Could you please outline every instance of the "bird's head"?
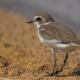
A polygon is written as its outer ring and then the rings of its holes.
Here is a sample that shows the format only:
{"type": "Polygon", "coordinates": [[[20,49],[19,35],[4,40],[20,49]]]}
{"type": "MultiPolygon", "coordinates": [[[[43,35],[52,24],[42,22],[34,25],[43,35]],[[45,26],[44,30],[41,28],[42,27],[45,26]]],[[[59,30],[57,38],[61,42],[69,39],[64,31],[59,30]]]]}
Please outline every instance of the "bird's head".
{"type": "Polygon", "coordinates": [[[31,20],[26,23],[33,23],[38,27],[46,23],[50,22],[54,22],[54,20],[50,15],[46,14],[41,14],[37,16],[36,16],[31,20]]]}

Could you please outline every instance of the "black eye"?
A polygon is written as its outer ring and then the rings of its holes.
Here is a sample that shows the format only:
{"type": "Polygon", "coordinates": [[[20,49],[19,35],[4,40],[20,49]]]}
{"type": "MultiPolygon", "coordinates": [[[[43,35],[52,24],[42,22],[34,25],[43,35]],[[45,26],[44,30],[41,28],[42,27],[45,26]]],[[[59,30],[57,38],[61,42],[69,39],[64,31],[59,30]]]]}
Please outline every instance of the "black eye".
{"type": "Polygon", "coordinates": [[[36,20],[37,21],[41,21],[42,20],[39,16],[36,20]]]}

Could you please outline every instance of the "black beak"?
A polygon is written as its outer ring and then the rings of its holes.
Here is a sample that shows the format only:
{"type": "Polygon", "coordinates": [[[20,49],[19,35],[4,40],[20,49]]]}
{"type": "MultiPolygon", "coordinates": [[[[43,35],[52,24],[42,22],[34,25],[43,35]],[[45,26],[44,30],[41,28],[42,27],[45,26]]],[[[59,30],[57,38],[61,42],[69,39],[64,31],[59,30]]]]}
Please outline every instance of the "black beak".
{"type": "Polygon", "coordinates": [[[31,20],[29,21],[25,22],[27,23],[33,23],[35,21],[31,20]]]}

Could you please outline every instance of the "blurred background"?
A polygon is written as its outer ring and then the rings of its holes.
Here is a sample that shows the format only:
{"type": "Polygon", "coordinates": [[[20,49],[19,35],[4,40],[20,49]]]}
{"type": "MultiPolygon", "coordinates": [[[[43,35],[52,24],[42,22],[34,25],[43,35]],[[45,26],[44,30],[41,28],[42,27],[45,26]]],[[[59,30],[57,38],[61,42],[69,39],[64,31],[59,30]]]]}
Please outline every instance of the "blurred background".
{"type": "MultiPolygon", "coordinates": [[[[36,30],[34,27],[28,27],[33,25],[26,24],[26,22],[29,18],[33,18],[37,13],[45,12],[49,14],[57,21],[65,25],[70,25],[65,27],[67,27],[71,28],[76,32],[80,39],[80,0],[0,0],[0,76],[0,80],[39,80],[65,80],[66,77],[68,78],[66,80],[80,80],[80,48],[70,52],[68,62],[64,69],[64,70],[62,73],[62,75],[69,75],[73,74],[73,76],[56,77],[48,77],[44,76],[48,71],[52,71],[53,65],[52,61],[52,57],[51,52],[48,46],[44,45],[39,41],[37,37],[36,30]],[[4,78],[1,79],[1,76],[2,77],[4,78]],[[70,26],[72,27],[69,27],[70,26]]],[[[61,63],[63,59],[63,52],[57,52],[62,54],[56,54],[57,56],[58,61],[57,62],[61,63]]]]}
{"type": "Polygon", "coordinates": [[[33,17],[36,13],[41,12],[46,12],[48,13],[57,20],[63,23],[73,26],[72,29],[73,27],[76,32],[80,32],[79,28],[80,24],[80,0],[0,0],[0,8],[3,8],[14,11],[22,15],[30,17],[33,17]]]}

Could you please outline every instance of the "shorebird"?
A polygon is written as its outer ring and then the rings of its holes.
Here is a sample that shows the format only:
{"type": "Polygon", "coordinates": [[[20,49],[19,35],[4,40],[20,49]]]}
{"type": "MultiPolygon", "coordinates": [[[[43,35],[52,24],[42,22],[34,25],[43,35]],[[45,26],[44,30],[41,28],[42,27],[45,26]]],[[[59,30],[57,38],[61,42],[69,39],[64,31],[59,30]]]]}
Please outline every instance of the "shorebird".
{"type": "Polygon", "coordinates": [[[80,41],[77,35],[75,34],[77,33],[72,32],[74,31],[69,28],[69,27],[59,24],[61,23],[57,23],[49,14],[43,14],[45,15],[40,15],[36,16],[31,20],[26,23],[34,23],[37,29],[37,34],[41,42],[49,46],[51,49],[53,56],[51,56],[55,59],[53,59],[54,63],[53,67],[54,67],[52,71],[50,72],[46,72],[49,74],[47,75],[53,76],[57,75],[61,72],[62,72],[64,67],[66,64],[68,58],[68,54],[70,50],[75,48],[76,47],[80,47],[80,41]],[[62,65],[61,65],[59,70],[55,67],[57,66],[56,61],[56,51],[59,50],[64,51],[64,57],[65,57],[62,65]]]}

